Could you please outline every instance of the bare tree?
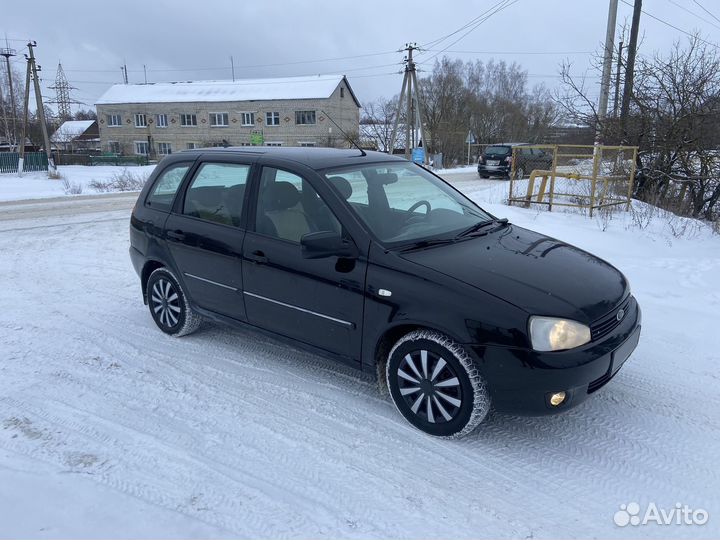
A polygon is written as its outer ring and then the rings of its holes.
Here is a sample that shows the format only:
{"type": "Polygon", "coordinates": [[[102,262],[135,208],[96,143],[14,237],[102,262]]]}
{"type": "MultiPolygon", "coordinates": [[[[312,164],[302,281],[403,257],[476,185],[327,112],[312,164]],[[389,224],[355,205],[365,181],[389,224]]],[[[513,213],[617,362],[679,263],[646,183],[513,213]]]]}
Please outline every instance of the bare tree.
{"type": "MultiPolygon", "coordinates": [[[[656,53],[651,56],[639,56],[636,63],[635,79],[631,94],[630,109],[626,132],[620,133],[617,123],[610,117],[600,128],[604,139],[640,146],[639,154],[643,171],[639,178],[636,196],[680,213],[709,220],[717,220],[720,212],[720,92],[720,59],[717,48],[696,34],[683,44],[677,41],[668,53],[656,53]]],[[[588,97],[587,87],[576,83],[563,67],[564,92],[557,99],[566,116],[593,126],[596,118],[593,100],[588,97]]]]}
{"type": "MultiPolygon", "coordinates": [[[[389,152],[390,141],[394,122],[398,107],[397,96],[393,99],[387,99],[381,98],[374,102],[370,102],[364,105],[362,109],[362,117],[360,121],[361,145],[369,147],[374,147],[378,150],[385,152],[389,152]]],[[[399,133],[397,138],[399,146],[404,144],[404,133],[399,133]]]]}
{"type": "Polygon", "coordinates": [[[516,63],[509,64],[492,60],[486,61],[465,62],[445,58],[435,63],[432,74],[420,81],[425,112],[425,123],[431,151],[443,152],[446,162],[460,161],[466,153],[465,141],[468,131],[472,131],[478,141],[488,143],[512,140],[539,142],[546,136],[548,129],[557,119],[557,108],[548,91],[541,85],[528,90],[528,74],[516,63]]]}

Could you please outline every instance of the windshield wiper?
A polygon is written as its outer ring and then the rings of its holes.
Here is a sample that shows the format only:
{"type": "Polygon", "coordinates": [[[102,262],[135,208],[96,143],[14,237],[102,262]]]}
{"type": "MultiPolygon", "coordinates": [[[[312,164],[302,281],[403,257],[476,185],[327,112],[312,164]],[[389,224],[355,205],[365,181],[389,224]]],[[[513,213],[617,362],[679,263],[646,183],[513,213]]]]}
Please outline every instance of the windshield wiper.
{"type": "Polygon", "coordinates": [[[438,239],[431,239],[421,240],[411,243],[400,246],[396,249],[403,252],[419,249],[422,249],[439,245],[451,244],[456,242],[456,238],[442,238],[438,239]]]}
{"type": "MultiPolygon", "coordinates": [[[[508,218],[504,218],[500,219],[493,219],[480,222],[462,231],[456,235],[455,240],[472,234],[478,232],[482,229],[490,225],[496,224],[502,226],[508,223],[508,218]]],[[[485,234],[487,234],[488,230],[485,234]]]]}

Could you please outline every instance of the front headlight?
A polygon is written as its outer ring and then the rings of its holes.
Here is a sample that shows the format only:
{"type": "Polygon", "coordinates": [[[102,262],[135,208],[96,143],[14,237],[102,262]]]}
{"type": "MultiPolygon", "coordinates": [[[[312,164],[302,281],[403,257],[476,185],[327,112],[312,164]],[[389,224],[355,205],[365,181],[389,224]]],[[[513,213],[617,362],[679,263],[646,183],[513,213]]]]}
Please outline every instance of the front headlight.
{"type": "Polygon", "coordinates": [[[590,328],[583,324],[570,320],[556,318],[536,316],[532,316],[529,324],[531,343],[534,350],[541,351],[554,351],[570,349],[580,346],[589,342],[591,338],[590,328]]]}

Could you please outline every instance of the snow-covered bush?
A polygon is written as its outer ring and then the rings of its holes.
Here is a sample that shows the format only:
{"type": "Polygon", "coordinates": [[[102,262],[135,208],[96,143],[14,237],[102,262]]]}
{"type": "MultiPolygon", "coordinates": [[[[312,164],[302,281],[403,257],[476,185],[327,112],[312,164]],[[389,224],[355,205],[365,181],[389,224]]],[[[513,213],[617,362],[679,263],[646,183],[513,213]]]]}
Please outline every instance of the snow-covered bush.
{"type": "Polygon", "coordinates": [[[143,173],[134,173],[127,169],[123,169],[121,172],[113,174],[109,179],[103,180],[92,180],[88,186],[100,193],[111,192],[138,191],[142,189],[149,175],[143,173]]]}
{"type": "Polygon", "coordinates": [[[63,190],[66,195],[75,195],[82,194],[83,190],[82,184],[78,182],[72,182],[68,179],[57,173],[62,179],[63,190]]]}

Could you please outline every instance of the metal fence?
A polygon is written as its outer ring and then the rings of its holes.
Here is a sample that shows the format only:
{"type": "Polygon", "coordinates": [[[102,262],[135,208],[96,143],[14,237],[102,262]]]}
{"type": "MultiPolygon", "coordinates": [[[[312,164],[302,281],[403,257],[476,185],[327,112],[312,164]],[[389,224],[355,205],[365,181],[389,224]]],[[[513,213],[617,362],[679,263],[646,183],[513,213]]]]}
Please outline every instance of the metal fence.
{"type": "MultiPolygon", "coordinates": [[[[23,172],[40,171],[48,171],[48,162],[47,155],[43,152],[26,152],[24,156],[23,172]]],[[[0,173],[18,173],[19,153],[15,152],[0,152],[0,173]]]]}
{"type": "Polygon", "coordinates": [[[513,147],[511,166],[508,204],[520,204],[526,207],[533,205],[544,205],[550,210],[555,206],[575,207],[588,210],[590,215],[596,210],[624,205],[627,211],[630,206],[636,170],[637,147],[625,146],[581,145],[529,145],[513,147]]]}

